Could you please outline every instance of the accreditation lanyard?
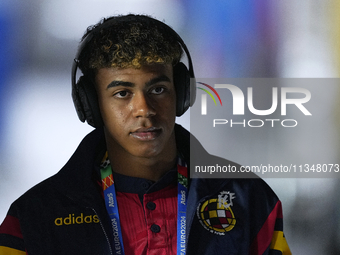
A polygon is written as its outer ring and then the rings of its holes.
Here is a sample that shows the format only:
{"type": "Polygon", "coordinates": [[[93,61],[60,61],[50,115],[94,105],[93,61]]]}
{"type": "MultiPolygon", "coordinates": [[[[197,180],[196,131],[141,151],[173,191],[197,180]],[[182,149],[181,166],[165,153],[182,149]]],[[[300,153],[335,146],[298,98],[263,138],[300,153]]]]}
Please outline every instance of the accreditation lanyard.
{"type": "MultiPolygon", "coordinates": [[[[118,208],[115,188],[111,165],[107,164],[104,168],[101,168],[101,174],[102,184],[104,195],[105,203],[107,211],[111,220],[111,225],[113,230],[114,242],[113,247],[116,254],[125,254],[124,251],[123,241],[118,208]]],[[[178,203],[177,226],[177,254],[186,255],[186,214],[188,191],[188,173],[187,168],[179,158],[179,163],[177,164],[178,190],[178,203]]]]}

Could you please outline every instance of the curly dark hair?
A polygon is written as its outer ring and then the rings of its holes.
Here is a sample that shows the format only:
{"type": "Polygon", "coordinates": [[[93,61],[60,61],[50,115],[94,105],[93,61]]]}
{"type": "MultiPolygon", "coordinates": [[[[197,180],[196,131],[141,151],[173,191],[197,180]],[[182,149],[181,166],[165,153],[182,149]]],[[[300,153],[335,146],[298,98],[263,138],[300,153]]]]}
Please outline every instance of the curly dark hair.
{"type": "Polygon", "coordinates": [[[86,40],[86,38],[91,33],[91,38],[82,51],[79,57],[79,67],[84,74],[101,68],[114,67],[126,68],[130,67],[139,68],[143,65],[158,63],[175,65],[180,61],[183,51],[176,34],[172,33],[166,25],[148,16],[142,15],[131,15],[109,17],[108,19],[103,19],[97,24],[88,28],[81,41],[86,40]]]}

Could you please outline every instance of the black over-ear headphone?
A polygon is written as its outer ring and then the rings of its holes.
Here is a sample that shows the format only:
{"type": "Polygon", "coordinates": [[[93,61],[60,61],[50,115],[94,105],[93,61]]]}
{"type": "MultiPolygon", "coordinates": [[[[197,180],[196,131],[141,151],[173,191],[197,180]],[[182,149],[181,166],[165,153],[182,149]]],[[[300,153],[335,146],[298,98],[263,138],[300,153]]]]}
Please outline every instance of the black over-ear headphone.
{"type": "Polygon", "coordinates": [[[84,75],[79,78],[78,82],[76,82],[76,75],[79,64],[79,58],[87,44],[91,41],[95,34],[104,28],[109,27],[118,22],[125,22],[142,20],[146,19],[157,24],[157,26],[163,27],[169,33],[174,36],[184,51],[187,57],[189,69],[181,62],[180,62],[173,67],[174,78],[174,82],[176,93],[176,115],[180,116],[185,113],[188,108],[193,105],[196,95],[196,90],[195,81],[193,80],[194,76],[193,66],[190,54],[184,42],[178,34],[173,29],[162,22],[147,16],[133,15],[128,15],[124,16],[120,16],[107,19],[102,24],[95,28],[84,38],[80,44],[72,66],[72,97],[79,119],[83,122],[87,121],[92,126],[96,128],[103,126],[103,123],[99,107],[97,95],[93,81],[91,78],[84,75]]]}

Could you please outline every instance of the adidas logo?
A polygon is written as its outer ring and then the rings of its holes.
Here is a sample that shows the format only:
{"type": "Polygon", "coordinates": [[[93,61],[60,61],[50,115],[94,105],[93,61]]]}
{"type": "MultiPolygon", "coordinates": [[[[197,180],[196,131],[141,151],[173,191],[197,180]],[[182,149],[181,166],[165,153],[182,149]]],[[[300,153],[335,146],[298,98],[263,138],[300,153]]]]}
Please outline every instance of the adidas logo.
{"type": "Polygon", "coordinates": [[[56,218],[54,222],[56,226],[69,225],[75,224],[92,223],[99,223],[99,219],[97,215],[90,215],[84,216],[82,212],[79,217],[78,215],[77,217],[73,214],[69,214],[69,216],[64,218],[61,217],[57,218],[56,218]]]}

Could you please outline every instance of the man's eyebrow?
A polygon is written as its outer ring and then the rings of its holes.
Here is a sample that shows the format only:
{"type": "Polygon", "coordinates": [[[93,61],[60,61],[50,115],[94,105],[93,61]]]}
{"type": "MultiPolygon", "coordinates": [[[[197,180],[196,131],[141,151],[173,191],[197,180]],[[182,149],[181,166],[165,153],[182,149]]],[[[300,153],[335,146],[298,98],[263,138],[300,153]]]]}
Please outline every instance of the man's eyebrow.
{"type": "Polygon", "coordinates": [[[149,86],[159,82],[163,82],[163,81],[167,82],[171,82],[170,78],[167,76],[163,74],[164,75],[161,75],[152,79],[146,83],[146,86],[149,86]]]}
{"type": "MultiPolygon", "coordinates": [[[[167,82],[171,82],[170,78],[168,76],[164,75],[161,75],[152,79],[146,83],[146,86],[150,86],[159,82],[163,82],[163,81],[167,82]]],[[[114,87],[120,86],[129,87],[133,87],[135,86],[134,83],[125,81],[115,81],[117,80],[113,81],[107,86],[107,89],[114,87]]]]}
{"type": "Polygon", "coordinates": [[[133,87],[134,85],[133,83],[124,81],[112,81],[107,87],[107,89],[114,87],[120,86],[129,87],[133,87]]]}

